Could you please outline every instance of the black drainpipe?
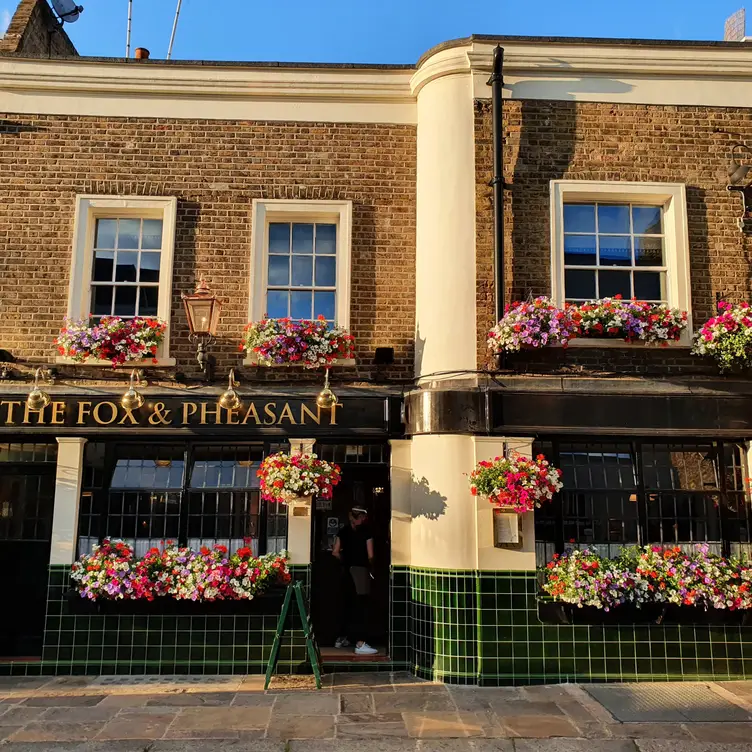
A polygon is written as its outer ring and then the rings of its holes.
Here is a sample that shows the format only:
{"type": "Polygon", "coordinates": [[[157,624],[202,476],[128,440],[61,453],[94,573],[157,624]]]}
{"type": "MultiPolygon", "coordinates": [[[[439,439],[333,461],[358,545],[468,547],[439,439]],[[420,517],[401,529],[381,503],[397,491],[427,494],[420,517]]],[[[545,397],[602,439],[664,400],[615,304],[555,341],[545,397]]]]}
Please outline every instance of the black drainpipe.
{"type": "Polygon", "coordinates": [[[503,168],[503,100],[502,96],[503,80],[503,61],[504,49],[498,44],[494,50],[492,74],[488,82],[492,90],[493,153],[493,177],[490,184],[493,188],[494,236],[495,257],[494,262],[495,306],[496,321],[500,320],[504,314],[505,303],[504,270],[504,191],[503,168]]]}

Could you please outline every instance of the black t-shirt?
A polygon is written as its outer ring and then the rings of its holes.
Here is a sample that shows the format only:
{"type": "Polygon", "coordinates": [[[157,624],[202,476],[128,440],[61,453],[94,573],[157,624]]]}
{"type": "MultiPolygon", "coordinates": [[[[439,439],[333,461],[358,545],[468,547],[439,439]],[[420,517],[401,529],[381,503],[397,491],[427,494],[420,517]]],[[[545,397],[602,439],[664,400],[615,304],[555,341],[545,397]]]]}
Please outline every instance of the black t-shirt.
{"type": "Polygon", "coordinates": [[[368,525],[364,523],[354,529],[350,524],[345,525],[339,530],[338,534],[341,544],[341,560],[345,566],[367,566],[369,562],[367,547],[367,541],[372,538],[372,533],[368,525]]]}

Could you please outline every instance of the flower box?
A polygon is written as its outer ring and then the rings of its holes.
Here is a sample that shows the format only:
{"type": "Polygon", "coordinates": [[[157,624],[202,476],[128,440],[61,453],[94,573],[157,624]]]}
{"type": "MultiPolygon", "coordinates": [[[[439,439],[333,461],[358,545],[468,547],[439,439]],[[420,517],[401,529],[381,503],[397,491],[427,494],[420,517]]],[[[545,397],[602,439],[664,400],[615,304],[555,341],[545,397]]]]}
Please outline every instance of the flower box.
{"type": "Polygon", "coordinates": [[[663,305],[634,300],[626,301],[617,296],[578,304],[568,304],[563,308],[557,307],[546,297],[512,303],[506,307],[505,315],[488,336],[488,348],[495,354],[553,346],[561,346],[593,340],[597,341],[667,345],[680,340],[687,323],[687,313],[663,305]]]}
{"type": "Polygon", "coordinates": [[[343,328],[329,325],[321,315],[317,320],[269,319],[248,323],[239,349],[246,354],[246,363],[256,362],[260,366],[272,366],[299,365],[309,369],[331,366],[339,361],[351,361],[354,357],[354,338],[343,328]]]}
{"type": "Polygon", "coordinates": [[[167,324],[159,319],[150,317],[138,317],[127,319],[116,317],[103,317],[98,324],[92,326],[88,320],[75,321],[67,319],[56,340],[56,345],[60,356],[75,363],[92,362],[97,365],[109,364],[115,367],[126,363],[137,365],[145,360],[152,360],[154,364],[158,364],[158,349],[164,340],[167,324]]]}
{"type": "Polygon", "coordinates": [[[133,615],[161,615],[192,616],[257,614],[262,615],[278,615],[285,595],[285,587],[275,586],[249,600],[194,601],[167,597],[158,597],[153,600],[137,599],[103,599],[93,600],[81,596],[78,590],[67,591],[64,596],[67,603],[67,611],[72,614],[133,615]]]}

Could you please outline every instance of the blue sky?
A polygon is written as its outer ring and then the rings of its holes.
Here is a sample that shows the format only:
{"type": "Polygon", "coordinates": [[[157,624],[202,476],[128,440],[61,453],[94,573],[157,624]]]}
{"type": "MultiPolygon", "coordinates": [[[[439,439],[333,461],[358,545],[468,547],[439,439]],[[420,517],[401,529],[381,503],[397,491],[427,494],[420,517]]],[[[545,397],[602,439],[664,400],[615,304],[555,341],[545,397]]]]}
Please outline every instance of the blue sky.
{"type": "MultiPolygon", "coordinates": [[[[473,33],[683,39],[722,39],[724,19],[739,8],[744,0],[564,0],[316,0],[293,0],[270,2],[260,0],[184,0],[173,57],[185,59],[400,63],[414,63],[422,53],[437,43],[473,33]]],[[[86,8],[78,23],[66,27],[78,50],[85,55],[124,56],[128,0],[79,0],[86,8]]],[[[132,45],[149,47],[153,57],[165,57],[177,0],[134,0],[132,45]]],[[[15,0],[0,0],[0,31],[15,8],[15,0]]],[[[747,31],[752,33],[752,7],[747,31]]]]}

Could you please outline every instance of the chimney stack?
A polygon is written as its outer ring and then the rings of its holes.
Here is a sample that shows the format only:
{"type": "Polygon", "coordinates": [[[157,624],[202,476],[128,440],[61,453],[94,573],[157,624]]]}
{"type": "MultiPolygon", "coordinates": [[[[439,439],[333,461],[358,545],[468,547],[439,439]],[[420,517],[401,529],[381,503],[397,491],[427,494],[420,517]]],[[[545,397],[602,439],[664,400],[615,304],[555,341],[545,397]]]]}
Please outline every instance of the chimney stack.
{"type": "Polygon", "coordinates": [[[140,60],[144,60],[149,59],[150,53],[148,49],[140,47],[135,49],[135,59],[140,60]]]}

